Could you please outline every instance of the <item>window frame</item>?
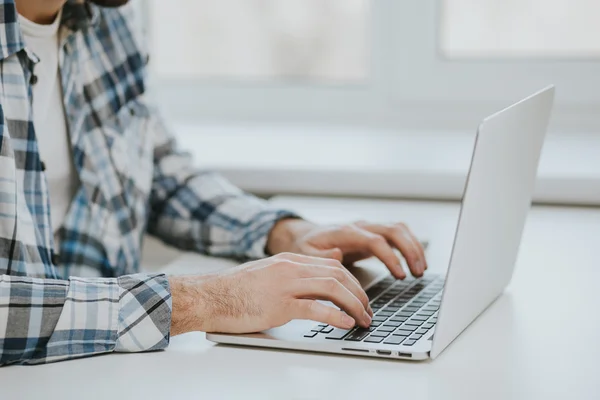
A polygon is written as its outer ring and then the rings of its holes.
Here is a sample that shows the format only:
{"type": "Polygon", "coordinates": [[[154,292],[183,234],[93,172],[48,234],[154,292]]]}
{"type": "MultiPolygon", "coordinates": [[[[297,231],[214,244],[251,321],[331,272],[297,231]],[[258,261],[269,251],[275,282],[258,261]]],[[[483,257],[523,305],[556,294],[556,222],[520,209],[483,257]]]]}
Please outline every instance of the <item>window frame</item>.
{"type": "MultiPolygon", "coordinates": [[[[347,84],[331,84],[319,82],[300,83],[277,80],[252,82],[198,79],[191,82],[174,79],[162,79],[151,73],[150,84],[154,96],[170,116],[182,120],[272,123],[320,123],[382,127],[401,130],[422,129],[473,129],[481,118],[551,83],[557,85],[557,97],[551,131],[563,133],[576,132],[600,132],[600,60],[503,58],[483,59],[450,59],[442,56],[439,40],[443,0],[409,1],[377,0],[372,2],[370,27],[371,45],[370,75],[364,82],[347,84]]],[[[150,10],[145,2],[142,6],[147,21],[150,10]]]]}

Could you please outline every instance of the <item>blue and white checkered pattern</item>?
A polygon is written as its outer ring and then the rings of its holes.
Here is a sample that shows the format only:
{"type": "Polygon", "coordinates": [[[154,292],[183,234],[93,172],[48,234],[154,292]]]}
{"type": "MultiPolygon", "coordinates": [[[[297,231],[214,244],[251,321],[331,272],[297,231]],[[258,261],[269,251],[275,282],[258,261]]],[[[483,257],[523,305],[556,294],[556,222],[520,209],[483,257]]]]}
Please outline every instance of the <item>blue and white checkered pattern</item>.
{"type": "Polygon", "coordinates": [[[80,0],[69,0],[62,12],[60,68],[67,124],[69,128],[74,163],[80,183],[63,225],[59,228],[60,256],[54,254],[48,189],[38,151],[31,106],[31,81],[38,58],[25,47],[18,23],[14,0],[0,0],[0,84],[0,364],[49,362],[114,351],[129,352],[162,349],[168,345],[171,314],[171,298],[167,278],[162,275],[138,274],[142,239],[146,231],[179,248],[218,255],[255,258],[264,256],[267,235],[277,220],[293,215],[287,212],[268,209],[264,202],[242,192],[216,174],[198,171],[187,154],[178,151],[172,138],[158,114],[147,106],[143,98],[146,57],[142,52],[130,26],[128,8],[102,9],[80,0]]]}

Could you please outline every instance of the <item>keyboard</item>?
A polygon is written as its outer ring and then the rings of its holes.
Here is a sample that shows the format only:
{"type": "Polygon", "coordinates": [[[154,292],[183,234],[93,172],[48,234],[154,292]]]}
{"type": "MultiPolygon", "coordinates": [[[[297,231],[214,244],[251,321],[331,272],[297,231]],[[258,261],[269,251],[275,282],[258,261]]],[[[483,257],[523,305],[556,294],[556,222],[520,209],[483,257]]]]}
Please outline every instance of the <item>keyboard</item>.
{"type": "MultiPolygon", "coordinates": [[[[307,338],[319,338],[324,337],[329,340],[372,343],[381,343],[393,345],[413,346],[420,339],[427,335],[435,326],[445,279],[439,276],[429,276],[418,279],[401,281],[389,276],[384,279],[366,291],[374,314],[371,325],[367,328],[356,327],[349,330],[340,329],[324,324],[319,324],[303,336],[307,338]]],[[[432,340],[433,334],[427,339],[432,340]]]]}

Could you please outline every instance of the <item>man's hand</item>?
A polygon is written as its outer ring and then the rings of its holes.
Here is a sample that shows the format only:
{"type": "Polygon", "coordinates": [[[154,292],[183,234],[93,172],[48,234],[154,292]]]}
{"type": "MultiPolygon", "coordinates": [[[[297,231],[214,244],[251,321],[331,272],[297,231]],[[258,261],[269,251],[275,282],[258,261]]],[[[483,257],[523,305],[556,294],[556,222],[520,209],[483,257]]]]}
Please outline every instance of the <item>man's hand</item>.
{"type": "Polygon", "coordinates": [[[335,259],[347,265],[374,256],[381,260],[396,278],[404,279],[406,275],[393,249],[398,249],[405,259],[412,274],[417,277],[422,276],[427,267],[424,250],[421,244],[406,226],[402,223],[389,225],[361,222],[340,226],[319,226],[303,220],[295,219],[286,219],[278,222],[272,230],[268,238],[267,249],[270,254],[277,254],[281,252],[288,252],[335,259]]]}
{"type": "Polygon", "coordinates": [[[345,269],[339,261],[294,254],[283,253],[269,258],[248,263],[222,273],[197,277],[174,277],[169,279],[173,302],[171,335],[194,331],[233,333],[246,333],[257,332],[280,326],[294,319],[304,319],[313,320],[347,330],[357,325],[369,327],[372,315],[367,296],[354,276],[345,269]],[[327,305],[315,300],[329,300],[344,311],[327,305]]]}

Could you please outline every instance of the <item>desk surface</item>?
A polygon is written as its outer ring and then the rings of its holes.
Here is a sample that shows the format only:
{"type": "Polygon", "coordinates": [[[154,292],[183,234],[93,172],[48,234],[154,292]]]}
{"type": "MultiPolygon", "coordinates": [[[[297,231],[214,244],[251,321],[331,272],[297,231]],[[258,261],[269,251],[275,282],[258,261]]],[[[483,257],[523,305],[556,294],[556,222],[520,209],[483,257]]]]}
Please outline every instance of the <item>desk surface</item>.
{"type": "MultiPolygon", "coordinates": [[[[164,352],[126,355],[116,354],[36,367],[9,367],[0,369],[0,397],[4,399],[31,398],[57,399],[156,398],[332,399],[369,398],[444,399],[600,399],[600,347],[597,342],[600,335],[600,299],[597,249],[600,242],[600,209],[572,209],[539,207],[530,213],[513,282],[502,297],[477,320],[434,362],[390,361],[355,357],[229,347],[208,342],[200,332],[173,338],[169,349],[164,352]]],[[[296,209],[308,218],[324,222],[337,222],[363,218],[375,220],[402,220],[408,222],[420,236],[431,240],[430,263],[434,271],[444,271],[447,262],[458,212],[457,203],[434,203],[278,198],[277,203],[296,209]]],[[[227,266],[229,262],[187,255],[166,269],[172,273],[210,270],[227,266]]]]}

